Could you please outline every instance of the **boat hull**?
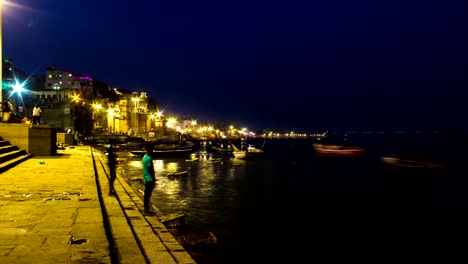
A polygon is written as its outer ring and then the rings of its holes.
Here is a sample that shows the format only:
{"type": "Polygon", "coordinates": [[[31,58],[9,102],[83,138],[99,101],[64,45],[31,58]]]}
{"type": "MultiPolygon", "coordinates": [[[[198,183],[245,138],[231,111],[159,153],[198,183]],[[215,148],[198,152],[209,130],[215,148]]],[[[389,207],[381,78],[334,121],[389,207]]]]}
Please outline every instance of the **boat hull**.
{"type": "MultiPolygon", "coordinates": [[[[162,150],[154,150],[151,154],[152,158],[158,158],[177,157],[187,157],[191,154],[195,152],[195,150],[191,148],[186,148],[188,149],[182,149],[162,150]]],[[[130,151],[130,153],[136,156],[141,157],[145,155],[146,151],[140,150],[133,150],[135,151],[130,151]]]]}
{"type": "Polygon", "coordinates": [[[232,152],[235,158],[240,159],[254,159],[259,158],[262,156],[263,152],[261,151],[250,152],[242,151],[234,151],[236,152],[232,152]]]}
{"type": "Polygon", "coordinates": [[[364,149],[359,148],[355,147],[349,148],[351,147],[347,147],[336,145],[329,145],[317,144],[313,144],[314,149],[317,154],[317,155],[326,156],[358,156],[363,154],[364,153],[364,149]]]}

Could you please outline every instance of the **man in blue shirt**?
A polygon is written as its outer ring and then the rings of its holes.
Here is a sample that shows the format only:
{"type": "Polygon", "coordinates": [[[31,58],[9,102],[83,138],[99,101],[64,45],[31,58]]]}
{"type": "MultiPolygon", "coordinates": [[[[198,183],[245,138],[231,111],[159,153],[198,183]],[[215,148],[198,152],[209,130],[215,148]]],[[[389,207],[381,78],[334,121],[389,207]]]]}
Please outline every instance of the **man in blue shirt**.
{"type": "Polygon", "coordinates": [[[153,147],[152,144],[146,144],[145,147],[146,153],[143,157],[142,160],[143,174],[145,187],[144,194],[144,215],[149,215],[153,214],[150,210],[150,200],[156,181],[154,168],[152,156],[151,155],[153,151],[153,147]]]}

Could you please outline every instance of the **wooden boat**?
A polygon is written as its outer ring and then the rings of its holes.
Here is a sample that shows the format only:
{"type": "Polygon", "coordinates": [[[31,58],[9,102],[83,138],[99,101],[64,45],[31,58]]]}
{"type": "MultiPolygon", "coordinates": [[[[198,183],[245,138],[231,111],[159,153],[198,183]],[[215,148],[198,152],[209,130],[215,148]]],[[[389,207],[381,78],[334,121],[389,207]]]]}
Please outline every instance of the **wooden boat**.
{"type": "Polygon", "coordinates": [[[122,143],[118,145],[120,149],[125,150],[138,149],[143,148],[147,141],[131,141],[123,143],[122,143]]]}
{"type": "Polygon", "coordinates": [[[253,145],[249,144],[246,151],[241,150],[236,147],[235,145],[231,144],[231,146],[233,150],[232,152],[233,154],[236,159],[249,159],[259,157],[263,152],[263,150],[255,148],[253,145]]]}
{"type": "MultiPolygon", "coordinates": [[[[170,142],[155,144],[153,148],[153,151],[151,155],[153,158],[174,157],[188,157],[192,153],[196,152],[196,145],[189,141],[179,141],[177,142],[170,142]]],[[[134,155],[140,157],[144,156],[146,152],[144,149],[141,148],[137,150],[130,150],[129,152],[134,155]]]]}
{"type": "Polygon", "coordinates": [[[228,153],[233,151],[233,149],[231,148],[223,148],[216,146],[210,146],[210,150],[221,152],[225,152],[228,153]]]}
{"type": "Polygon", "coordinates": [[[174,178],[172,177],[186,176],[188,175],[188,171],[179,171],[181,172],[176,172],[168,174],[168,177],[174,178]]]}
{"type": "Polygon", "coordinates": [[[357,147],[338,145],[332,145],[318,144],[314,143],[313,146],[314,149],[318,155],[331,156],[357,156],[363,154],[365,150],[361,148],[357,147]]]}
{"type": "MultiPolygon", "coordinates": [[[[184,148],[163,149],[154,149],[151,155],[153,158],[172,157],[186,157],[196,151],[191,147],[186,147],[184,148]]],[[[134,151],[130,151],[130,153],[136,156],[141,157],[145,155],[147,151],[141,150],[132,150],[134,151]]]]}

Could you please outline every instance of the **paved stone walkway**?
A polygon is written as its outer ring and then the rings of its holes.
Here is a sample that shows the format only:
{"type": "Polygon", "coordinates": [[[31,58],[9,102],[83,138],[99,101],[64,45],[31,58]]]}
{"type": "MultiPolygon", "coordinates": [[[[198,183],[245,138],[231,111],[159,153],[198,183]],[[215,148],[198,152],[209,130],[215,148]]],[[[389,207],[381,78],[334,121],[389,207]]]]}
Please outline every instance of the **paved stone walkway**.
{"type": "Polygon", "coordinates": [[[49,157],[34,157],[1,174],[0,175],[0,263],[111,263],[111,258],[109,252],[109,243],[106,236],[101,209],[96,186],[95,175],[91,157],[89,147],[79,147],[57,156],[49,157]]]}
{"type": "Polygon", "coordinates": [[[117,196],[108,196],[108,184],[106,176],[106,168],[94,162],[96,153],[90,146],[74,146],[60,151],[57,156],[33,157],[0,174],[0,263],[133,263],[195,263],[192,259],[175,240],[156,217],[143,217],[139,210],[140,202],[120,177],[116,182],[117,196]]]}

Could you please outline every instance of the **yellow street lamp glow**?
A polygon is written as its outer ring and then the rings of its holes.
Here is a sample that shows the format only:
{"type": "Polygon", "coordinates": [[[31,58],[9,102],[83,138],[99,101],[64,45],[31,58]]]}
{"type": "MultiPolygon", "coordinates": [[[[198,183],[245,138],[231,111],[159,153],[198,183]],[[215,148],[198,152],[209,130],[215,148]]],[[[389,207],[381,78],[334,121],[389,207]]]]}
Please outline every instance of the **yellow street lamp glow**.
{"type": "Polygon", "coordinates": [[[163,115],[163,111],[157,111],[156,114],[156,118],[160,119],[163,115]]]}
{"type": "Polygon", "coordinates": [[[115,116],[115,110],[113,109],[108,109],[108,116],[115,116]]]}
{"type": "Polygon", "coordinates": [[[94,108],[98,110],[102,108],[102,106],[101,105],[97,103],[93,103],[92,106],[94,108]]]}
{"type": "Polygon", "coordinates": [[[167,124],[168,127],[171,128],[175,127],[175,126],[177,122],[178,121],[174,118],[169,118],[167,124]]]}
{"type": "Polygon", "coordinates": [[[72,99],[74,102],[79,102],[80,100],[80,99],[79,95],[74,95],[73,94],[72,99]]]}

